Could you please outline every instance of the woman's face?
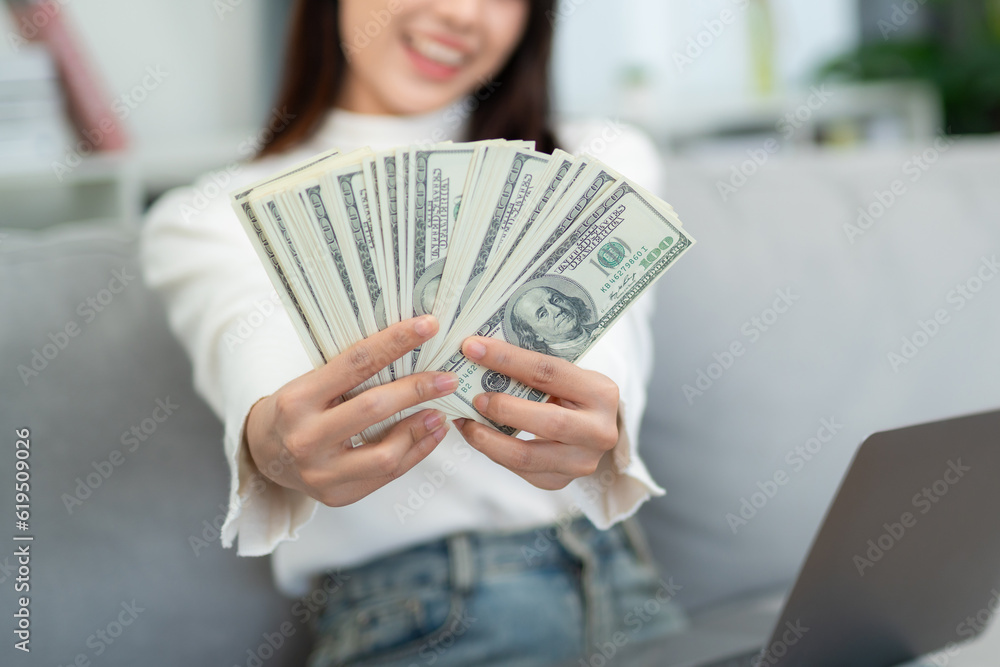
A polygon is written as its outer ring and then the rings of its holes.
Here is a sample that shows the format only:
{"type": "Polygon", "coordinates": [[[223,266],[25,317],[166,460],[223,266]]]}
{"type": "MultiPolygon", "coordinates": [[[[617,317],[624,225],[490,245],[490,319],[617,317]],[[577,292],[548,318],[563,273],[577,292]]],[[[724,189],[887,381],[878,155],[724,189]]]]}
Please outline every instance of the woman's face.
{"type": "Polygon", "coordinates": [[[518,44],[526,26],[530,0],[340,0],[341,43],[349,63],[338,105],[350,111],[374,114],[419,114],[442,108],[473,92],[501,70],[518,44]]]}

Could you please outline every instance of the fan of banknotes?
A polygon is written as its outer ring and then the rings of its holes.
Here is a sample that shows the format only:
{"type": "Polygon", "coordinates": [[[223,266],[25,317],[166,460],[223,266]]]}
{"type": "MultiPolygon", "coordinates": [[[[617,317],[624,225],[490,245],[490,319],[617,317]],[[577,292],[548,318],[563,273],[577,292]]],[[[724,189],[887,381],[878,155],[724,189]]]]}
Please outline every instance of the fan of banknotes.
{"type": "MultiPolygon", "coordinates": [[[[468,417],[512,435],[517,431],[483,418],[472,405],[472,398],[483,391],[502,392],[540,402],[548,395],[466,359],[459,349],[469,335],[491,336],[526,348],[576,362],[671,265],[694,244],[672,207],[593,157],[535,152],[533,143],[497,140],[402,147],[385,151],[328,152],[232,194],[232,204],[286,308],[314,365],[320,366],[355,343],[400,320],[431,313],[441,325],[437,335],[354,390],[347,397],[415,372],[442,370],[458,373],[460,387],[454,394],[419,406],[440,408],[449,418],[468,417]]],[[[378,441],[407,412],[365,430],[364,441],[378,441]]]]}

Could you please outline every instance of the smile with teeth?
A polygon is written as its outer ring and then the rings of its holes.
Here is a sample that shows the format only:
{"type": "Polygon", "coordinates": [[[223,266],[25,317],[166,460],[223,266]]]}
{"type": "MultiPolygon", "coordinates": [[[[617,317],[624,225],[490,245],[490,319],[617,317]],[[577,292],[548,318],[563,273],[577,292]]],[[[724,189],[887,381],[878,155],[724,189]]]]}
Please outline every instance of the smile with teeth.
{"type": "Polygon", "coordinates": [[[426,59],[448,67],[459,67],[464,63],[467,57],[462,51],[443,44],[436,40],[429,38],[414,35],[408,40],[411,48],[426,59]]]}

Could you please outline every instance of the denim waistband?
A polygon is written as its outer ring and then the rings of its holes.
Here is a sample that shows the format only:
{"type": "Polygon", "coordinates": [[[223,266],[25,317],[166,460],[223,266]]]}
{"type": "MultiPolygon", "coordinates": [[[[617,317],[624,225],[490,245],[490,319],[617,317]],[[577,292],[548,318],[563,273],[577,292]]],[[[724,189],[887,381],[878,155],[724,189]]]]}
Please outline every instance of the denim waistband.
{"type": "Polygon", "coordinates": [[[597,563],[619,550],[631,550],[640,562],[653,564],[644,538],[632,520],[620,523],[607,530],[597,529],[588,519],[580,518],[566,524],[545,526],[514,532],[464,532],[418,545],[360,566],[326,574],[327,586],[340,588],[343,594],[342,604],[417,585],[448,587],[456,594],[463,595],[472,591],[478,578],[503,573],[551,568],[568,568],[578,572],[583,591],[593,612],[588,620],[587,634],[593,638],[605,635],[601,620],[609,616],[599,608],[605,603],[604,584],[598,575],[597,563]]]}

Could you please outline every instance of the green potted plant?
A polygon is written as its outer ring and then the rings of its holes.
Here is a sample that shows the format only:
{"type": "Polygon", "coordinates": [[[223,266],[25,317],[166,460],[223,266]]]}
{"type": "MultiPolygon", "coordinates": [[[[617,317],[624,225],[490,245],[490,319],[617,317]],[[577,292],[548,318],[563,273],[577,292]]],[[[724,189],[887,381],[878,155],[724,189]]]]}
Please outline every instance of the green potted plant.
{"type": "Polygon", "coordinates": [[[901,36],[908,32],[901,29],[907,15],[886,16],[878,22],[880,38],[864,42],[856,48],[826,63],[819,71],[820,80],[874,81],[900,79],[924,80],[939,89],[944,105],[946,131],[953,134],[988,133],[1000,131],[1000,0],[927,0],[917,11],[929,13],[930,20],[924,22],[930,28],[916,35],[901,36]]]}

